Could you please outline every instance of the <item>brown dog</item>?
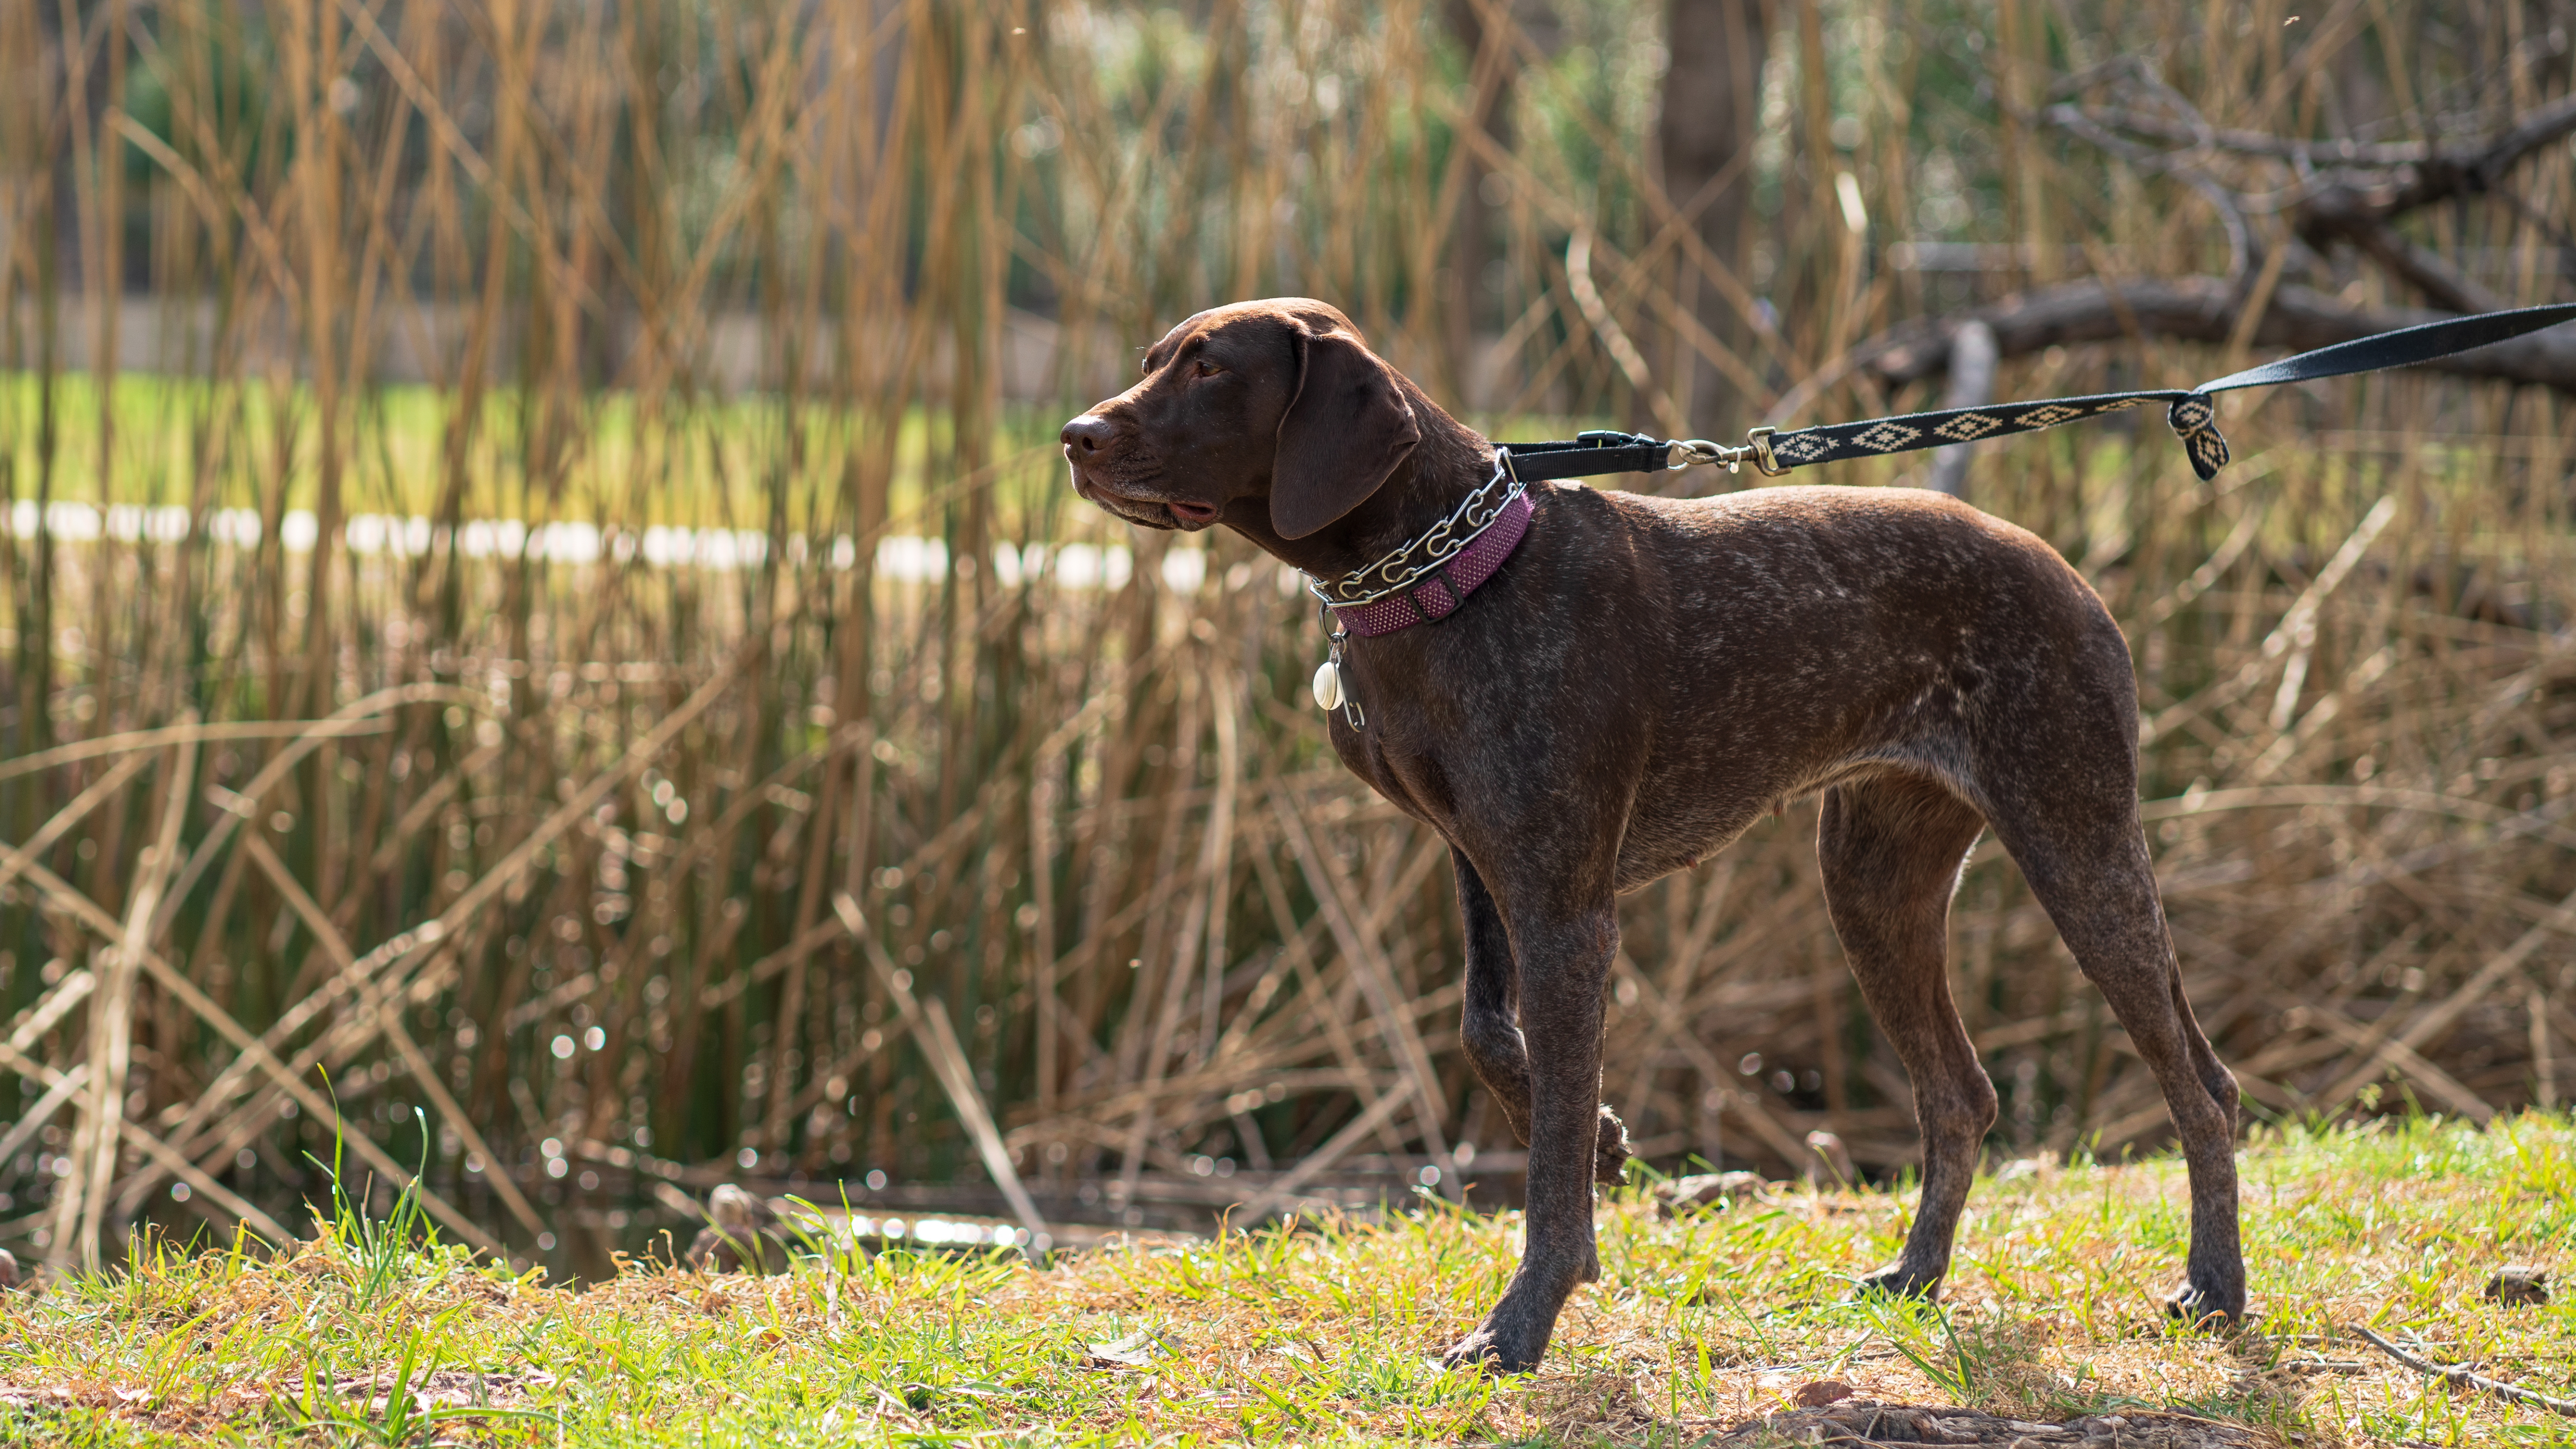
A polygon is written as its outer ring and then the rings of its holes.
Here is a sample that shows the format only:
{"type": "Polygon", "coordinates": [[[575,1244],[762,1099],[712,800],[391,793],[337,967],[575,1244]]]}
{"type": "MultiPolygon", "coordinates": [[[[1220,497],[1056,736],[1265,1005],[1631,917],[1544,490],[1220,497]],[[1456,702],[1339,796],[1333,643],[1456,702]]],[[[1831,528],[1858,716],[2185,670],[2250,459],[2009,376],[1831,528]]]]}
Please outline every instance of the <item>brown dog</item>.
{"type": "MultiPolygon", "coordinates": [[[[1351,770],[1450,843],[1468,947],[1463,1040],[1474,1067],[1529,1148],[1526,1253],[1500,1304],[1449,1354],[1518,1370],[1535,1365],[1575,1284],[1596,1277],[1591,1182],[1618,1180],[1625,1134],[1599,1098],[1604,989],[1617,944],[1616,898],[1709,855],[1788,799],[1823,792],[1819,853],[1831,915],[1866,1000],[1908,1068],[1926,1146],[1920,1207],[1900,1259],[1864,1281],[1881,1290],[1928,1295],[1940,1284],[1996,1097],[1951,999],[1945,967],[1947,907],[1974,839],[1992,827],[2159,1079],[2187,1159],[2194,1212],[2186,1278],[2172,1302],[2186,1316],[2241,1316],[2245,1303],[2232,1142],[2239,1094],[2186,1004],[2136,808],[2135,684],[2123,635],[2086,582],[2040,539],[1943,496],[1913,489],[1767,488],[1690,501],[1534,483],[1527,536],[1483,585],[1424,625],[1350,641],[1340,675],[1365,718],[1331,717],[1331,740],[1351,770]]],[[[1066,425],[1062,436],[1077,492],[1135,524],[1195,530],[1222,522],[1309,576],[1333,581],[1426,534],[1494,475],[1491,447],[1376,356],[1332,306],[1293,298],[1233,305],[1190,317],[1147,352],[1142,382],[1066,425]]]]}

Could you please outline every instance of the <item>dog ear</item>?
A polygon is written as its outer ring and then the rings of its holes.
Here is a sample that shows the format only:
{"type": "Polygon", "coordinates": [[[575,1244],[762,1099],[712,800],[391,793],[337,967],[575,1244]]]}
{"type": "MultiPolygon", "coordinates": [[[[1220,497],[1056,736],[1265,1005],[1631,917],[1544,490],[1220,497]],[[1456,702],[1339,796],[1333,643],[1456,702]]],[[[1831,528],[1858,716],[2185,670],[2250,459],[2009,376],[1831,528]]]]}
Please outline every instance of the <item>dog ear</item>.
{"type": "Polygon", "coordinates": [[[1418,444],[1422,435],[1413,410],[1398,387],[1392,370],[1348,333],[1337,329],[1319,334],[1300,328],[1295,335],[1299,384],[1277,432],[1270,506],[1273,529],[1284,539],[1299,539],[1328,526],[1371,496],[1418,444]]]}

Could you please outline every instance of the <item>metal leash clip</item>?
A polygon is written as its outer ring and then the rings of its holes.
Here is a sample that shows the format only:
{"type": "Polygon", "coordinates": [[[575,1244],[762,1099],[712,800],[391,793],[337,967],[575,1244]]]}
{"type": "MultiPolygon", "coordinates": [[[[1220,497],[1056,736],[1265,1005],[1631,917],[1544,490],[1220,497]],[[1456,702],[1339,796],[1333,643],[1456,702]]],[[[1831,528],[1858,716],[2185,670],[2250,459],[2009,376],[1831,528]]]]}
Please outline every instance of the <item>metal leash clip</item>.
{"type": "Polygon", "coordinates": [[[1668,445],[1667,469],[1677,471],[1695,464],[1724,464],[1730,473],[1739,471],[1741,463],[1755,458],[1755,450],[1748,446],[1734,446],[1718,444],[1704,439],[1672,440],[1668,445]]]}
{"type": "Polygon", "coordinates": [[[1774,455],[1771,440],[1777,430],[1772,425],[1753,427],[1748,433],[1748,447],[1745,451],[1749,453],[1758,471],[1766,476],[1785,476],[1792,469],[1780,465],[1774,455]]]}

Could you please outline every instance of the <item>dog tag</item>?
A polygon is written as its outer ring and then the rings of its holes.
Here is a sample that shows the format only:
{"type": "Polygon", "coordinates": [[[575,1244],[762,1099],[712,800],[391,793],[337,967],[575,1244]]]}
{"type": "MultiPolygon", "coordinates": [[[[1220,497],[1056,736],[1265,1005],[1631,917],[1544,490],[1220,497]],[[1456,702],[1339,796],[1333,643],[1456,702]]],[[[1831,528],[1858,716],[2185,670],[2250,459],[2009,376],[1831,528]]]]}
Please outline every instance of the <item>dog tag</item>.
{"type": "Polygon", "coordinates": [[[1313,694],[1318,707],[1328,712],[1340,706],[1345,699],[1337,665],[1329,659],[1318,666],[1313,681],[1313,694]]]}

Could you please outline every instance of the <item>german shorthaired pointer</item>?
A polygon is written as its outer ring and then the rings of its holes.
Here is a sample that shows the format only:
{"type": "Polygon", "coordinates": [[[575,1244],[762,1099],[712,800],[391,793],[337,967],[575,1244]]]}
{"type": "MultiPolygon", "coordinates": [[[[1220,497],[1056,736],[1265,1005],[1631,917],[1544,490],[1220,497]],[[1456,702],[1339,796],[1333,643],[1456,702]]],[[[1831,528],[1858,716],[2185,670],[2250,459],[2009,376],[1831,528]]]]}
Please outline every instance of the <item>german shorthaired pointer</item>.
{"type": "Polygon", "coordinates": [[[2186,1318],[2239,1318],[2245,1307],[2233,1143],[2239,1093],[2186,1003],[2137,811],[2136,688],[2123,635],[2087,583],[2039,538],[1939,494],[1909,489],[1777,487],[1685,500],[1511,479],[1489,445],[1377,356],[1339,310],[1307,299],[1234,304],[1190,317],[1147,351],[1142,382],[1068,423],[1061,435],[1077,493],[1136,525],[1193,531],[1223,523],[1314,580],[1350,638],[1317,688],[1336,750],[1354,773],[1450,844],[1467,945],[1463,1045],[1529,1152],[1525,1254],[1500,1303],[1448,1355],[1513,1371],[1535,1366],[1575,1285],[1597,1278],[1592,1183],[1620,1180],[1628,1144],[1600,1094],[1604,990],[1618,942],[1616,899],[1713,853],[1787,800],[1821,792],[1820,862],[1831,916],[1864,996],[1909,1071],[1926,1148],[1920,1206],[1900,1258],[1863,1281],[1876,1290],[1929,1296],[1942,1281],[1982,1143],[1999,1104],[1949,994],[1945,922],[1968,851],[1992,828],[2159,1080],[2187,1159],[2193,1214],[2186,1278],[2170,1302],[2186,1318]]]}

